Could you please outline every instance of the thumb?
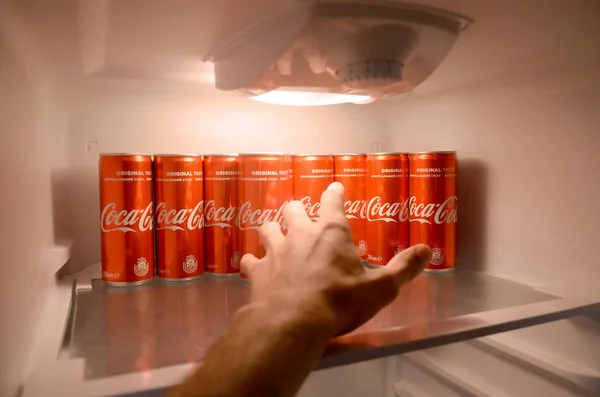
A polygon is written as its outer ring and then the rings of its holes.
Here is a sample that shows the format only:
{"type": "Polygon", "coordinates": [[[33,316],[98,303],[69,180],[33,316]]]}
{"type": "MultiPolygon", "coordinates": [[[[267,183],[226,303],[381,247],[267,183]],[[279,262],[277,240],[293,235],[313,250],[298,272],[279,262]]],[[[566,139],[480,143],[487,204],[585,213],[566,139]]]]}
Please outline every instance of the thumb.
{"type": "Polygon", "coordinates": [[[256,266],[260,261],[257,257],[252,254],[245,254],[242,258],[240,264],[241,272],[249,277],[250,277],[252,273],[256,266]]]}
{"type": "Polygon", "coordinates": [[[394,277],[399,287],[411,281],[420,274],[423,269],[430,261],[432,257],[432,252],[429,246],[420,243],[419,245],[413,246],[403,251],[391,259],[385,267],[380,270],[394,277]]]}

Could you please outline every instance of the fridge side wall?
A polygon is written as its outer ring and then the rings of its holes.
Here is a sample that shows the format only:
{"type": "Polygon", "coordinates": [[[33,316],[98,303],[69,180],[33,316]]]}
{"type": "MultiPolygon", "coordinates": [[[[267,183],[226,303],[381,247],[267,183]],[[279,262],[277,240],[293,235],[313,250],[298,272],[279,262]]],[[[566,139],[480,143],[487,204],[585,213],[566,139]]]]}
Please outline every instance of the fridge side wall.
{"type": "MultiPolygon", "coordinates": [[[[600,193],[597,175],[600,164],[600,82],[598,75],[600,55],[594,53],[587,58],[475,86],[434,94],[402,99],[388,105],[389,128],[393,149],[411,151],[434,150],[457,150],[459,154],[459,179],[458,266],[473,267],[494,275],[562,294],[583,295],[598,290],[597,281],[600,277],[596,251],[600,237],[600,212],[596,203],[600,193]]],[[[477,364],[489,355],[501,357],[530,378],[519,386],[523,392],[543,380],[561,395],[561,384],[576,392],[597,393],[600,370],[600,325],[597,318],[576,318],[483,338],[474,350],[470,342],[424,351],[412,356],[423,359],[432,374],[439,368],[458,371],[458,363],[476,376],[466,376],[456,380],[449,375],[444,379],[450,384],[457,382],[475,387],[481,382],[510,394],[509,383],[499,380],[496,366],[483,367],[477,364]],[[471,353],[481,355],[480,359],[467,359],[471,353]]],[[[410,378],[399,378],[403,382],[411,382],[410,378]]]]}
{"type": "Polygon", "coordinates": [[[15,395],[19,383],[23,380],[30,363],[39,316],[42,312],[47,292],[52,288],[55,273],[68,257],[67,248],[55,247],[52,202],[52,168],[61,166],[64,159],[63,143],[61,136],[68,123],[67,93],[59,82],[52,64],[47,61],[35,33],[24,16],[5,5],[0,5],[0,118],[2,125],[2,142],[0,146],[0,156],[3,172],[1,201],[0,228],[2,232],[0,243],[2,277],[0,277],[1,332],[0,339],[0,395],[15,395]]]}
{"type": "Polygon", "coordinates": [[[389,105],[389,128],[393,149],[411,151],[436,150],[457,150],[459,154],[459,265],[474,267],[495,275],[534,286],[550,285],[594,289],[600,272],[597,262],[596,246],[600,240],[599,207],[594,205],[594,198],[600,194],[600,189],[595,176],[600,165],[599,148],[600,81],[597,74],[600,55],[569,65],[565,65],[520,76],[509,76],[501,80],[432,95],[407,97],[389,105]]]}

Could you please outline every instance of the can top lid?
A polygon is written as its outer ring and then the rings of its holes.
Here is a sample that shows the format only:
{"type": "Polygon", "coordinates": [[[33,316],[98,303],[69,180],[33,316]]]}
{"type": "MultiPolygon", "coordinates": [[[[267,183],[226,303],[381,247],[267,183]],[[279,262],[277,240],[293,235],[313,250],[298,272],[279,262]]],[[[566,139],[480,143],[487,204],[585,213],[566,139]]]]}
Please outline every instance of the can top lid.
{"type": "Polygon", "coordinates": [[[337,153],[333,155],[334,157],[347,156],[363,156],[366,154],[364,153],[337,153]]]}
{"type": "Polygon", "coordinates": [[[154,157],[202,157],[202,155],[198,154],[154,154],[154,157]]]}
{"type": "Polygon", "coordinates": [[[102,157],[107,157],[126,156],[144,156],[151,157],[152,155],[153,154],[143,153],[100,153],[99,156],[102,157]]]}
{"type": "Polygon", "coordinates": [[[386,155],[405,155],[410,154],[407,152],[377,152],[373,153],[368,153],[365,155],[369,156],[386,155]]]}
{"type": "Polygon", "coordinates": [[[292,156],[297,157],[302,157],[313,156],[317,157],[334,156],[330,153],[302,153],[300,154],[295,154],[292,156]]]}
{"type": "Polygon", "coordinates": [[[285,156],[286,154],[287,153],[279,152],[258,152],[254,153],[239,153],[238,156],[263,156],[285,156]]]}
{"type": "Polygon", "coordinates": [[[227,153],[223,154],[204,154],[204,157],[236,157],[239,155],[236,153],[227,153]]]}
{"type": "Polygon", "coordinates": [[[421,152],[411,152],[410,154],[414,155],[415,154],[455,154],[458,152],[454,151],[425,151],[421,152]]]}

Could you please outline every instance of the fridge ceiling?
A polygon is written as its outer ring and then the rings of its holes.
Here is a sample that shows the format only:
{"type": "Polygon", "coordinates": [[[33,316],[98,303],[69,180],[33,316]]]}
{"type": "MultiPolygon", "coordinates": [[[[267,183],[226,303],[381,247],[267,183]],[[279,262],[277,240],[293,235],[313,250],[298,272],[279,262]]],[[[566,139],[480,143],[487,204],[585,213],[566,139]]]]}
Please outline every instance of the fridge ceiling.
{"type": "MultiPolygon", "coordinates": [[[[214,64],[201,62],[203,58],[221,45],[251,29],[261,22],[296,10],[307,3],[296,0],[87,0],[63,0],[58,8],[54,2],[29,1],[13,3],[32,22],[28,25],[45,41],[41,50],[65,72],[65,80],[80,74],[84,80],[74,80],[94,90],[129,86],[133,84],[141,90],[164,89],[183,95],[200,95],[211,100],[246,100],[229,92],[219,92],[215,87],[214,64]]],[[[408,95],[401,95],[396,98],[421,96],[486,84],[499,84],[532,72],[549,70],[567,62],[586,63],[591,54],[598,51],[596,30],[597,14],[584,7],[573,7],[571,2],[552,0],[543,8],[536,1],[502,2],[471,0],[410,0],[410,3],[442,9],[472,17],[477,22],[460,34],[460,38],[435,72],[408,95]],[[582,35],[585,30],[591,34],[582,35]]]]}
{"type": "Polygon", "coordinates": [[[331,1],[303,2],[303,6],[288,10],[274,17],[260,20],[233,37],[220,43],[206,55],[205,59],[214,62],[215,84],[220,90],[241,90],[253,96],[259,96],[275,90],[298,95],[307,92],[357,95],[355,102],[365,103],[378,98],[404,93],[419,85],[437,68],[449,52],[461,31],[471,23],[470,19],[461,15],[433,8],[400,3],[372,1],[331,1]]]}

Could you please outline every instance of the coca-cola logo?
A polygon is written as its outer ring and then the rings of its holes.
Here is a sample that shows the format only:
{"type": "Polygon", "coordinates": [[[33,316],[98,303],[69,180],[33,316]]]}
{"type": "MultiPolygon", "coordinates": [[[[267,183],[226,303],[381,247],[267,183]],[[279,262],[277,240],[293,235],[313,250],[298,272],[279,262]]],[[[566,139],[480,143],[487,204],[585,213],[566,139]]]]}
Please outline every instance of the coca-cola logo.
{"type": "Polygon", "coordinates": [[[308,215],[310,219],[315,219],[319,218],[320,204],[318,201],[314,203],[312,203],[312,199],[310,196],[306,196],[300,200],[302,204],[303,204],[308,215]]]}
{"type": "Polygon", "coordinates": [[[397,222],[396,218],[400,212],[400,203],[396,202],[391,203],[387,202],[382,202],[381,196],[375,196],[367,203],[366,210],[366,215],[367,221],[373,222],[376,221],[383,221],[387,223],[393,222],[397,222]]]}
{"type": "Polygon", "coordinates": [[[125,210],[117,211],[117,203],[111,202],[104,207],[101,213],[101,230],[106,233],[111,232],[120,231],[124,233],[131,232],[152,230],[153,222],[153,203],[151,202],[143,209],[125,210]],[[137,225],[137,230],[133,227],[137,225]]]}
{"type": "Polygon", "coordinates": [[[216,201],[210,200],[205,203],[205,227],[219,227],[224,228],[233,227],[231,222],[235,219],[238,209],[237,207],[216,207],[216,201]]]}
{"type": "Polygon", "coordinates": [[[159,203],[156,208],[156,218],[157,226],[156,230],[171,230],[175,231],[182,230],[187,230],[189,231],[202,228],[204,221],[204,216],[203,211],[204,205],[203,201],[199,201],[193,209],[167,209],[167,204],[163,202],[159,203]]]}
{"type": "Polygon", "coordinates": [[[458,201],[457,196],[450,196],[442,204],[426,203],[417,203],[417,198],[413,195],[409,201],[408,205],[410,216],[410,222],[418,222],[422,224],[430,224],[457,223],[457,213],[458,201]]]}
{"type": "Polygon", "coordinates": [[[266,222],[278,222],[284,230],[286,227],[285,222],[283,219],[283,211],[288,202],[286,201],[278,209],[253,209],[251,202],[245,202],[239,207],[239,211],[236,220],[236,226],[241,230],[251,230],[249,229],[259,230],[262,224],[266,222]]]}
{"type": "Polygon", "coordinates": [[[349,219],[359,219],[359,216],[362,220],[366,217],[366,213],[365,200],[357,200],[353,201],[346,201],[344,206],[345,210],[346,218],[349,219]]]}

